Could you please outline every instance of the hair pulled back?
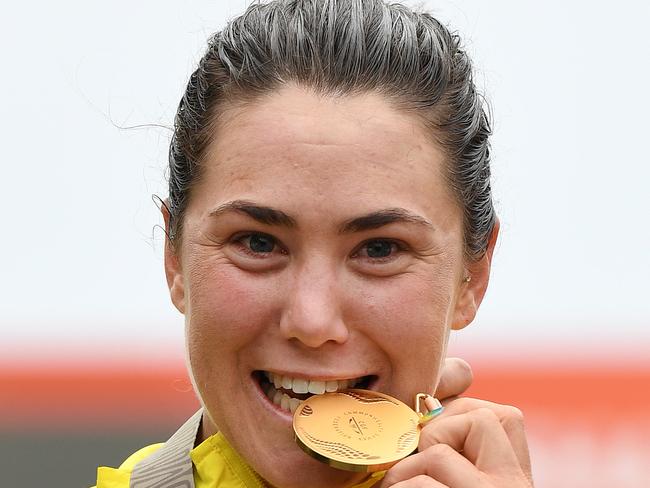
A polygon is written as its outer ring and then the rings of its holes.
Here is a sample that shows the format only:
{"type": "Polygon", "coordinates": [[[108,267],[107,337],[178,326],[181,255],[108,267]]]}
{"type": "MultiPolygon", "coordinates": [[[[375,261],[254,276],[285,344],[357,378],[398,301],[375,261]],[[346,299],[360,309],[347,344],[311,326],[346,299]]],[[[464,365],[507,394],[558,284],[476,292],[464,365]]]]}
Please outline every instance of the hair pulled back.
{"type": "Polygon", "coordinates": [[[209,39],[208,48],[191,76],[177,110],[169,153],[169,238],[173,244],[182,233],[183,218],[193,185],[200,177],[201,163],[212,137],[220,108],[226,103],[251,101],[291,81],[309,87],[319,93],[339,96],[374,91],[383,95],[403,109],[419,115],[447,156],[447,179],[464,213],[464,234],[466,254],[476,260],[483,255],[496,220],[490,185],[490,124],[482,98],[474,85],[471,60],[462,48],[460,38],[427,13],[417,13],[398,3],[387,4],[380,0],[274,0],[269,2],[252,4],[246,11],[209,39]]]}

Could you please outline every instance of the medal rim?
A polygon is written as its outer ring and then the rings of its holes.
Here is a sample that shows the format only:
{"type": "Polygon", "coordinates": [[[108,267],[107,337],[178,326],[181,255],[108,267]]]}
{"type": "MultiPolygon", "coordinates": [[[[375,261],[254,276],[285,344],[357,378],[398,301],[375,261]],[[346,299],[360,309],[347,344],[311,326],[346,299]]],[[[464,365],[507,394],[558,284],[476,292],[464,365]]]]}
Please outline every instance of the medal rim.
{"type": "Polygon", "coordinates": [[[417,451],[417,447],[419,439],[419,430],[417,413],[402,401],[387,394],[375,391],[362,389],[349,389],[338,392],[333,392],[333,394],[339,394],[347,392],[358,392],[366,394],[376,397],[382,397],[394,402],[399,407],[407,410],[413,415],[418,433],[416,440],[414,449],[396,459],[384,462],[376,463],[361,460],[354,462],[347,462],[332,458],[313,449],[306,442],[302,440],[296,429],[296,419],[299,414],[299,410],[304,403],[309,401],[312,397],[302,402],[298,407],[294,413],[293,422],[294,437],[297,444],[303,451],[313,458],[330,466],[339,469],[355,472],[366,472],[370,473],[374,472],[387,470],[401,460],[413,454],[417,451]]]}

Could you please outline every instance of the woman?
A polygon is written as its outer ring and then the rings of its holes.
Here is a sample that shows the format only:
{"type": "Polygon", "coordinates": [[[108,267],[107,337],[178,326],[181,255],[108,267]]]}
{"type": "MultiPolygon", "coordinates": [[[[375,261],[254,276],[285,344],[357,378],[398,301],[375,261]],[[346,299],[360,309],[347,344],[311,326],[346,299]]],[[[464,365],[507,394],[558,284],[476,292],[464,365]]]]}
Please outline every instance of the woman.
{"type": "Polygon", "coordinates": [[[165,267],[172,302],[185,317],[189,370],[204,409],[162,448],[153,446],[133,455],[119,471],[100,467],[97,487],[144,486],[407,487],[532,487],[527,446],[520,412],[514,408],[468,398],[447,400],[445,412],[422,429],[417,453],[374,476],[335,469],[308,456],[295,444],[290,415],[308,392],[316,394],[351,386],[384,392],[409,404],[417,392],[433,393],[438,385],[450,330],[458,330],[472,322],[486,289],[499,225],[494,212],[490,186],[488,121],[472,79],[471,63],[456,37],[431,16],[376,0],[279,0],[251,6],[212,39],[179,104],[170,151],[169,197],[162,209],[167,231],[165,267]]]}

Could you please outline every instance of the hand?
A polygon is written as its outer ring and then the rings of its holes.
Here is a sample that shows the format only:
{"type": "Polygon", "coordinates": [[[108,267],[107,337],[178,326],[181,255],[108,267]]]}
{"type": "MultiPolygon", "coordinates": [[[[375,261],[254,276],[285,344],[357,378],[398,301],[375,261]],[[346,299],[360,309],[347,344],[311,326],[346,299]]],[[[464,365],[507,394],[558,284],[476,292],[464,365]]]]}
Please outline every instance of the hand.
{"type": "Polygon", "coordinates": [[[445,412],[423,427],[418,447],[418,453],[404,459],[391,468],[377,488],[533,488],[529,454],[521,411],[513,407],[470,398],[461,398],[445,402],[445,412]]]}
{"type": "Polygon", "coordinates": [[[470,365],[465,361],[459,358],[446,358],[443,365],[441,377],[436,391],[434,396],[440,400],[451,400],[464,393],[471,384],[473,377],[470,365]]]}

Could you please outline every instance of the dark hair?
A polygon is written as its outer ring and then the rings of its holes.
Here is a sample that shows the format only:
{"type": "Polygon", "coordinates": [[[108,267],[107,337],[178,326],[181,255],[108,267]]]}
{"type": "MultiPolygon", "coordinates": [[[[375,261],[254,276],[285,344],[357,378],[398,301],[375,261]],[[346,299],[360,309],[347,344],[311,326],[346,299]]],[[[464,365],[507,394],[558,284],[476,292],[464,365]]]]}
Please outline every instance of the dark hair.
{"type": "Polygon", "coordinates": [[[419,115],[446,153],[448,181],[464,212],[464,234],[466,254],[475,260],[483,255],[496,220],[490,185],[490,123],[484,107],[484,101],[474,85],[471,61],[462,47],[460,38],[427,13],[417,13],[400,4],[387,4],[380,0],[274,0],[267,3],[255,3],[209,39],[207,50],[190,78],[176,114],[169,154],[169,237],[173,244],[182,233],[183,217],[193,185],[200,176],[201,161],[213,136],[220,109],[227,103],[252,101],[292,81],[321,93],[339,96],[371,91],[382,94],[399,107],[419,115]]]}

